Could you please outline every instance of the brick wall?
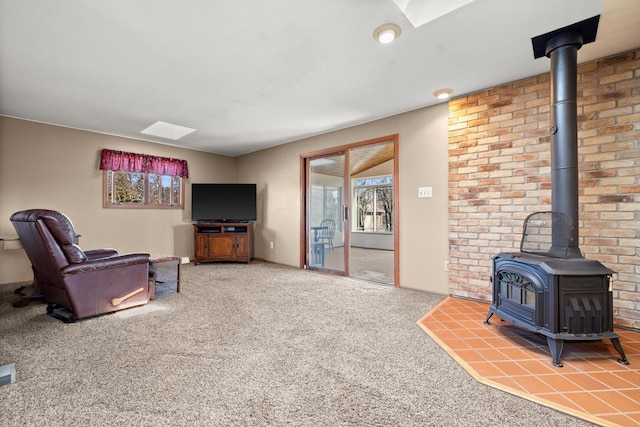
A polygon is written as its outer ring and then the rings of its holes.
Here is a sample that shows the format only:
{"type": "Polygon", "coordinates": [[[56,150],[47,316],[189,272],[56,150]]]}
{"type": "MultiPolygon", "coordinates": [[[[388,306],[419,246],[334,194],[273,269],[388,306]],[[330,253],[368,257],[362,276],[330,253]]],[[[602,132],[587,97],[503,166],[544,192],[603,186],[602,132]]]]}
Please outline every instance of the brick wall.
{"type": "MultiPolygon", "coordinates": [[[[455,99],[449,102],[449,218],[450,294],[460,296],[491,301],[491,257],[499,252],[519,250],[523,221],[529,213],[551,209],[549,113],[550,109],[550,79],[547,73],[455,99]]],[[[640,50],[578,66],[578,123],[580,248],[587,258],[598,260],[617,273],[614,289],[614,315],[616,324],[640,329],[640,50]]],[[[537,60],[550,62],[545,57],[537,60]]]]}

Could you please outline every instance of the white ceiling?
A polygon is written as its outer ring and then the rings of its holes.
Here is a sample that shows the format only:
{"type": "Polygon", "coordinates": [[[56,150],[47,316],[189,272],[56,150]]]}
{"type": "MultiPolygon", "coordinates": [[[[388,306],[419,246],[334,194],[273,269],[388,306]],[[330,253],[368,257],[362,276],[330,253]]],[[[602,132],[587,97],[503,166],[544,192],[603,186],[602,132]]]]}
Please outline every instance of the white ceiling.
{"type": "Polygon", "coordinates": [[[548,58],[534,60],[530,38],[596,15],[601,14],[597,40],[578,51],[579,63],[640,47],[640,0],[357,0],[0,0],[0,115],[4,115],[235,156],[434,104],[433,91],[445,87],[453,88],[456,96],[549,71],[548,58]],[[159,120],[197,130],[175,142],[139,133],[159,120]],[[389,22],[401,26],[401,36],[388,46],[376,43],[371,35],[376,27],[389,22]]]}

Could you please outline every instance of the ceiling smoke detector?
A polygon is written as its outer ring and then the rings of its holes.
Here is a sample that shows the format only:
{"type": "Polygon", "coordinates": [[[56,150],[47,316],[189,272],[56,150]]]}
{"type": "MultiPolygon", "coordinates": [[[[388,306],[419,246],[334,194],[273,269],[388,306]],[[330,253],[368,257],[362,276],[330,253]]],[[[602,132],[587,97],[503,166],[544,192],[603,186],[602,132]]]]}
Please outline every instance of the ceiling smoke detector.
{"type": "Polygon", "coordinates": [[[390,43],[400,36],[401,30],[399,26],[391,23],[381,25],[374,30],[373,35],[374,39],[383,44],[387,44],[390,43]]]}

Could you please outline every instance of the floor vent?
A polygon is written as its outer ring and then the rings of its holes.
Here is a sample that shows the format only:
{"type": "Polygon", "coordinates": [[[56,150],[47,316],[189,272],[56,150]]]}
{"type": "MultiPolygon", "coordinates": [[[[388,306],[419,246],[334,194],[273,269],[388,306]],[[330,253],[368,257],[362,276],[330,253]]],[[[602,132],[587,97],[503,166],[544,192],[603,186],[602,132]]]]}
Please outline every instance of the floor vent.
{"type": "Polygon", "coordinates": [[[16,378],[15,364],[13,363],[0,366],[0,386],[10,384],[15,382],[16,378]]]}

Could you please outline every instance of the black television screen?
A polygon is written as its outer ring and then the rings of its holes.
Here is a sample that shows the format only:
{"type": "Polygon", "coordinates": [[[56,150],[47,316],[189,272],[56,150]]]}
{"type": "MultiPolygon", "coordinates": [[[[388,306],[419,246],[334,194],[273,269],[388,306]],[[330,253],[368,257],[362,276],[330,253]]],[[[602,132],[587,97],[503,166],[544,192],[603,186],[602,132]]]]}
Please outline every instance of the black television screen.
{"type": "Polygon", "coordinates": [[[256,184],[234,184],[192,183],[192,220],[198,222],[252,222],[256,220],[256,184]]]}

